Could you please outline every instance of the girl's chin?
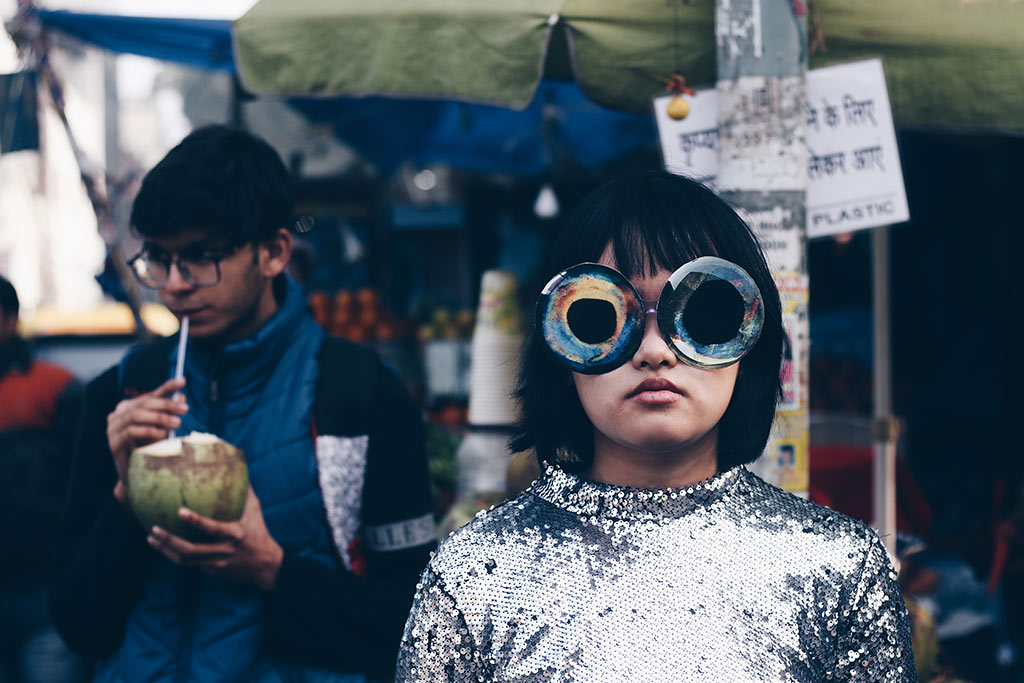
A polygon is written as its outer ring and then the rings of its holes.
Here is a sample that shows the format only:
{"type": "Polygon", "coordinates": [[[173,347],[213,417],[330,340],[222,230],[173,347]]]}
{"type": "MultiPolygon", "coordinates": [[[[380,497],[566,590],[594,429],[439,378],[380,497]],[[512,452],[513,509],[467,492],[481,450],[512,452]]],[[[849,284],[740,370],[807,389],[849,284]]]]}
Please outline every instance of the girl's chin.
{"type": "Polygon", "coordinates": [[[695,449],[703,440],[703,436],[696,438],[692,435],[657,435],[645,434],[642,438],[618,440],[620,444],[633,450],[652,455],[663,455],[669,457],[685,456],[688,451],[695,449]]]}

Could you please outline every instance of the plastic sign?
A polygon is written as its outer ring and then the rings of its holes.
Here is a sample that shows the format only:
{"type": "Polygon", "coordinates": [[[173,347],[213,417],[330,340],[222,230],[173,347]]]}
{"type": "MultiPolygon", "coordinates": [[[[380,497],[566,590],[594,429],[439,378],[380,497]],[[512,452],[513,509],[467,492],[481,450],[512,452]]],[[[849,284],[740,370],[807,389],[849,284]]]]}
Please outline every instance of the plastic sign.
{"type": "Polygon", "coordinates": [[[807,201],[807,226],[808,238],[909,221],[909,212],[888,94],[881,60],[874,59],[813,70],[808,73],[808,123],[809,177],[807,201]]]}
{"type": "MultiPolygon", "coordinates": [[[[807,237],[812,238],[909,221],[909,214],[892,116],[881,59],[873,59],[808,71],[807,79],[808,150],[807,237]]],[[[714,186],[718,170],[717,91],[703,89],[690,99],[691,113],[686,119],[675,121],[668,117],[666,107],[671,95],[656,98],[654,103],[665,165],[668,170],[695,178],[714,186]]]]}

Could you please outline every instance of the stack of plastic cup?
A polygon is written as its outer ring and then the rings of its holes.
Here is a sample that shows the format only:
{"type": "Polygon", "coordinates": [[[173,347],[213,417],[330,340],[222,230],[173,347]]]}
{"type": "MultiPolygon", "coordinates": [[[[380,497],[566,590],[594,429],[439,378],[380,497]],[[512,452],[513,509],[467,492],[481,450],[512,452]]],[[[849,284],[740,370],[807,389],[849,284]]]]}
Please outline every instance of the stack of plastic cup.
{"type": "Polygon", "coordinates": [[[514,274],[502,271],[487,271],[483,275],[478,313],[471,346],[470,394],[468,421],[472,426],[510,426],[519,420],[519,410],[513,396],[518,377],[521,352],[524,340],[522,320],[516,295],[517,283],[514,274]]]}
{"type": "Polygon", "coordinates": [[[517,299],[517,283],[514,274],[502,271],[488,271],[483,274],[478,312],[471,347],[470,393],[468,414],[469,430],[457,453],[458,474],[458,492],[460,496],[504,492],[509,454],[507,444],[511,427],[518,421],[520,412],[514,397],[524,339],[522,320],[517,299]]]}

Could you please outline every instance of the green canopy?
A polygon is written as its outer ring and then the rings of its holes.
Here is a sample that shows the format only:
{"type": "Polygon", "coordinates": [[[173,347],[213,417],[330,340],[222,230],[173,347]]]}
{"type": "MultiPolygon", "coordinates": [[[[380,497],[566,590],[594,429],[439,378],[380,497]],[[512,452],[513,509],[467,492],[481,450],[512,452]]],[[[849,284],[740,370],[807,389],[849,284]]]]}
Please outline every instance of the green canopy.
{"type": "MultiPolygon", "coordinates": [[[[523,108],[530,102],[542,75],[575,79],[588,97],[600,104],[625,111],[649,112],[650,98],[663,90],[663,80],[678,67],[690,86],[711,85],[715,78],[714,1],[600,0],[262,0],[233,25],[239,75],[245,88],[261,94],[331,96],[379,95],[463,100],[523,108]]],[[[819,0],[818,9],[828,52],[812,55],[810,67],[879,56],[884,60],[896,124],[984,130],[1024,130],[1024,2],[1012,0],[819,0]]],[[[790,0],[779,0],[779,11],[789,11],[790,0]]]]}

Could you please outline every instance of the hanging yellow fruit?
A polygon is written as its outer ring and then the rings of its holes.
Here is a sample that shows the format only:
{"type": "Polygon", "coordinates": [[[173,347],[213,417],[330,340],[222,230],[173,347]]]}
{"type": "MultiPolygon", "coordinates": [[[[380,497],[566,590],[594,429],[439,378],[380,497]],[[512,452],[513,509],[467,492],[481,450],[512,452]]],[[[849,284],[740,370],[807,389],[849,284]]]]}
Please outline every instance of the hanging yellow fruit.
{"type": "Polygon", "coordinates": [[[670,118],[678,121],[686,118],[690,112],[690,104],[681,95],[677,95],[668,102],[667,108],[667,112],[670,118]]]}

